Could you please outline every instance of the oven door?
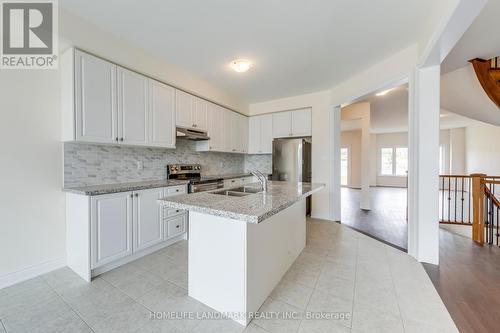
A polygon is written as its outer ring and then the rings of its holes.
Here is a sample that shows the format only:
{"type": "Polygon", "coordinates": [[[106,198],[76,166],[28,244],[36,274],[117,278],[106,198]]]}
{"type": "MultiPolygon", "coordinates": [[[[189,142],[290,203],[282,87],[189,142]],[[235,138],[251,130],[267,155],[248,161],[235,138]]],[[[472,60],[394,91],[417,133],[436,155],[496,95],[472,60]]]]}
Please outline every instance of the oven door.
{"type": "Polygon", "coordinates": [[[210,191],[219,189],[224,187],[224,186],[223,182],[219,181],[216,181],[212,182],[198,183],[190,184],[189,187],[189,192],[192,193],[210,191]]]}

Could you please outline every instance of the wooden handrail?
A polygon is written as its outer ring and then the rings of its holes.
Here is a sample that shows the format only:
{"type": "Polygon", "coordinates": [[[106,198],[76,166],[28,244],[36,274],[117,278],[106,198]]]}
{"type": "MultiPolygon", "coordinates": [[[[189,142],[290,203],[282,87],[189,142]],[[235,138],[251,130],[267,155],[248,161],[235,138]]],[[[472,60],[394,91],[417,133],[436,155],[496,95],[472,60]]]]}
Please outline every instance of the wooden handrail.
{"type": "Polygon", "coordinates": [[[439,177],[452,178],[471,178],[471,176],[469,175],[439,175],[439,177]]]}
{"type": "Polygon", "coordinates": [[[483,184],[490,184],[499,185],[500,183],[500,181],[496,180],[492,180],[484,179],[482,181],[483,184]]]}
{"type": "Polygon", "coordinates": [[[488,187],[485,187],[485,192],[486,196],[487,196],[493,201],[496,206],[500,207],[500,202],[496,197],[491,191],[488,187]]]}

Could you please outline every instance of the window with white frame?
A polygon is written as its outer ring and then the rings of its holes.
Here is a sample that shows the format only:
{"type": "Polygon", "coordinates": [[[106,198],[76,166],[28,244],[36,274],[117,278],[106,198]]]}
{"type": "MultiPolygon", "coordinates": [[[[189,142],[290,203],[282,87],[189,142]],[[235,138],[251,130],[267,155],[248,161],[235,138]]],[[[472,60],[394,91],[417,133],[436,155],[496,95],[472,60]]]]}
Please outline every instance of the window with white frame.
{"type": "Polygon", "coordinates": [[[380,150],[380,174],[383,176],[406,176],[407,172],[408,164],[408,147],[381,147],[380,150]]]}

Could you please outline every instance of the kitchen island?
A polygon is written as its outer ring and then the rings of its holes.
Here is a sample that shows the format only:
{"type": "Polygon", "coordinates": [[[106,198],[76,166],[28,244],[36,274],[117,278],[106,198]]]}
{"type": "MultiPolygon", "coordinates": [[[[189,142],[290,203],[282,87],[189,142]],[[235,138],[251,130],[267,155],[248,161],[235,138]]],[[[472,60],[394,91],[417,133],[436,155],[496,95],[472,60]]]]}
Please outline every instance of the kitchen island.
{"type": "Polygon", "coordinates": [[[306,207],[305,198],[324,188],[324,184],[277,182],[269,182],[267,193],[260,192],[260,183],[226,192],[222,191],[194,193],[158,200],[165,207],[189,210],[189,234],[188,291],[190,296],[224,314],[243,325],[247,325],[251,320],[253,315],[260,307],[304,248],[306,240],[306,207]]]}

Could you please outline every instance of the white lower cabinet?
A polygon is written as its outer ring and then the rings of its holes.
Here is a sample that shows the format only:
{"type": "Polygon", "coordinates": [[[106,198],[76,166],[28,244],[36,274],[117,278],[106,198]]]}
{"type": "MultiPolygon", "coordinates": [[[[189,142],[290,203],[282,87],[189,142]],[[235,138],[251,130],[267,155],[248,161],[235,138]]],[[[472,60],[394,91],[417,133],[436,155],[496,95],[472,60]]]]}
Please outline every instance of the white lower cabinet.
{"type": "Polygon", "coordinates": [[[138,251],[147,248],[156,244],[163,240],[162,229],[162,207],[158,204],[157,200],[163,197],[165,191],[162,187],[158,189],[151,189],[134,192],[134,251],[138,251]]]}
{"type": "Polygon", "coordinates": [[[157,203],[160,198],[182,194],[187,192],[186,185],[170,187],[149,189],[127,192],[90,196],[68,193],[66,197],[67,232],[66,236],[67,248],[67,265],[84,279],[90,281],[91,277],[102,273],[155,251],[181,239],[187,230],[188,217],[186,211],[176,209],[164,208],[157,203]]]}
{"type": "Polygon", "coordinates": [[[132,242],[133,214],[133,202],[132,193],[119,193],[92,197],[91,202],[91,248],[92,268],[95,268],[132,254],[133,249],[132,242]]]}
{"type": "Polygon", "coordinates": [[[185,232],[186,228],[187,220],[187,214],[184,213],[171,218],[164,221],[164,236],[163,234],[164,239],[168,239],[179,235],[185,232]]]}

